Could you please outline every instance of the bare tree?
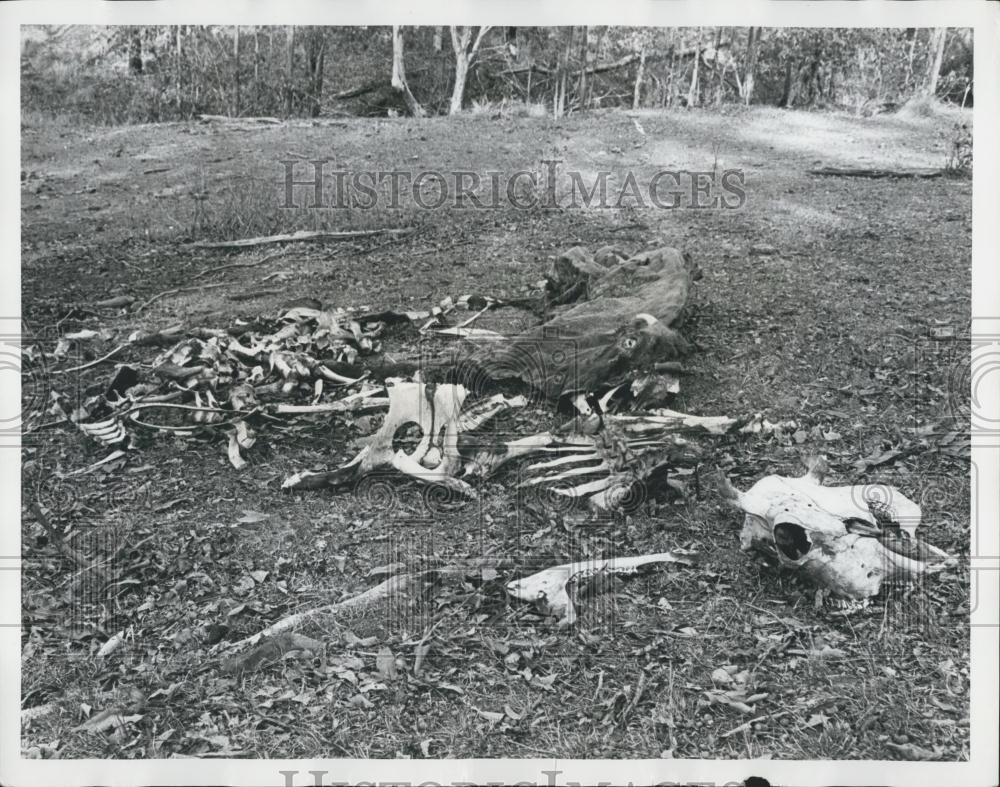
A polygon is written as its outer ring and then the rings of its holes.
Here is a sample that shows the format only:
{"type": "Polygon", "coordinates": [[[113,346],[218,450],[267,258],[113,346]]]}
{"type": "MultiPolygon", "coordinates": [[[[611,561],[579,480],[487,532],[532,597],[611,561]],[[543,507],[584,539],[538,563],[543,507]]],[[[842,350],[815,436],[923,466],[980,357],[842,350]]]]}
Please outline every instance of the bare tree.
{"type": "Polygon", "coordinates": [[[394,25],[392,39],[393,45],[392,49],[393,53],[392,65],[391,84],[394,89],[401,94],[410,114],[416,117],[423,117],[427,113],[413,95],[406,81],[404,57],[404,37],[402,27],[394,25]]]}
{"type": "Polygon", "coordinates": [[[314,27],[310,31],[307,41],[307,53],[310,82],[310,113],[312,117],[318,117],[321,112],[321,108],[325,62],[326,40],[323,27],[314,27]]]}
{"type": "Polygon", "coordinates": [[[493,28],[489,26],[481,26],[473,39],[475,27],[469,26],[458,27],[450,26],[450,32],[456,61],[454,86],[450,102],[449,114],[454,115],[461,112],[468,73],[485,35],[493,28]]]}
{"type": "Polygon", "coordinates": [[[748,31],[747,46],[744,70],[744,77],[740,86],[740,94],[745,104],[749,105],[752,99],[754,90],[756,69],[761,31],[761,27],[749,27],[748,31]]]}
{"type": "Polygon", "coordinates": [[[589,37],[589,27],[583,25],[581,40],[581,66],[577,90],[579,98],[579,102],[581,110],[586,108],[587,78],[588,71],[589,37]]]}
{"type": "Polygon", "coordinates": [[[294,48],[295,30],[294,26],[286,26],[286,62],[285,85],[285,117],[290,117],[292,113],[293,95],[294,57],[294,48]]]}
{"type": "Polygon", "coordinates": [[[930,58],[922,92],[924,96],[935,97],[947,37],[947,28],[935,28],[930,38],[930,58]]]}
{"type": "Polygon", "coordinates": [[[177,108],[180,109],[182,105],[182,89],[183,39],[183,25],[177,25],[175,35],[176,35],[175,46],[176,57],[175,68],[175,103],[177,108]]]}
{"type": "Polygon", "coordinates": [[[687,102],[689,107],[697,106],[699,95],[699,85],[698,81],[699,75],[699,65],[701,58],[701,50],[702,28],[698,27],[697,29],[692,76],[687,98],[687,102]]]}
{"type": "Polygon", "coordinates": [[[141,35],[142,27],[133,27],[129,39],[129,72],[133,75],[141,75],[143,72],[142,47],[141,35]]]}
{"type": "Polygon", "coordinates": [[[254,106],[257,107],[260,102],[260,75],[259,71],[260,61],[260,43],[259,28],[255,26],[253,35],[254,49],[253,76],[253,96],[254,106]]]}
{"type": "Polygon", "coordinates": [[[568,30],[568,37],[565,46],[560,54],[553,89],[553,116],[558,119],[565,113],[567,106],[567,91],[575,28],[571,26],[568,30]]]}
{"type": "Polygon", "coordinates": [[[240,91],[241,87],[240,82],[240,28],[237,24],[234,28],[234,97],[233,110],[232,115],[238,117],[240,114],[240,108],[241,102],[240,91]]]}
{"type": "Polygon", "coordinates": [[[645,74],[646,52],[645,45],[642,44],[639,55],[639,60],[633,92],[633,109],[638,109],[640,106],[642,86],[645,74]]]}

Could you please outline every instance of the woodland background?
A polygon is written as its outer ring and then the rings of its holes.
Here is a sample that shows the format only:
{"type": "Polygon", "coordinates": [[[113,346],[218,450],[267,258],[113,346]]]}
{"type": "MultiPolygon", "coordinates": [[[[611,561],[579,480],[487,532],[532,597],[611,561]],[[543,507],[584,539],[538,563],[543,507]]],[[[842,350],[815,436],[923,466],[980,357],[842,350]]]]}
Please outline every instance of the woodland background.
{"type": "Polygon", "coordinates": [[[960,106],[972,106],[972,33],[961,28],[827,29],[740,27],[647,28],[605,27],[335,27],[185,26],[43,26],[24,29],[22,55],[22,102],[25,107],[103,124],[138,123],[188,119],[200,114],[292,117],[451,114],[467,109],[560,116],[568,112],[609,107],[656,108],[756,104],[793,108],[837,108],[868,115],[891,110],[912,99],[931,96],[960,106]]]}

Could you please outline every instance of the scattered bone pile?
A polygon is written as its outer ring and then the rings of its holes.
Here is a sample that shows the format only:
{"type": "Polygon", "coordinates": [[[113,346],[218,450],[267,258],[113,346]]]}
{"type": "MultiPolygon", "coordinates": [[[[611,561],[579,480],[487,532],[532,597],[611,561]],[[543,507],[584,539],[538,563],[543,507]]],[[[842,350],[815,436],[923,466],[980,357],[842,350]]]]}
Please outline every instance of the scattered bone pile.
{"type": "MultiPolygon", "coordinates": [[[[722,435],[735,430],[758,435],[786,427],[757,420],[692,416],[669,409],[669,399],[678,390],[681,361],[693,348],[677,330],[701,271],[688,255],[667,247],[631,255],[609,246],[593,254],[577,246],[558,256],[547,277],[541,301],[548,319],[511,338],[470,325],[487,310],[523,304],[470,295],[421,312],[324,310],[316,304],[289,307],[279,317],[220,330],[168,331],[131,337],[99,362],[130,346],[164,348],[147,367],[120,363],[105,388],[76,406],[54,393],[51,412],[74,422],[87,436],[114,450],[100,465],[123,456],[131,447],[134,428],[185,434],[207,429],[227,432],[229,461],[239,470],[245,466],[259,430],[271,420],[321,412],[335,416],[388,408],[383,424],[352,460],[328,472],[299,472],[284,481],[283,489],[349,488],[371,472],[386,468],[464,499],[477,497],[475,480],[489,477],[520,459],[520,484],[587,504],[595,512],[617,511],[646,496],[646,488],[680,487],[703,455],[696,437],[722,435]],[[503,442],[478,430],[502,412],[528,406],[528,397],[487,391],[490,384],[514,379],[552,405],[568,405],[577,416],[560,428],[503,442]],[[463,340],[462,351],[439,368],[429,364],[379,362],[380,340],[389,323],[410,323],[423,334],[463,340]],[[394,437],[414,423],[421,429],[419,444],[411,451],[393,448],[394,437]],[[477,312],[457,325],[446,325],[447,317],[458,308],[477,312]]],[[[854,604],[875,596],[885,581],[903,580],[955,565],[952,557],[916,539],[920,508],[891,487],[881,508],[866,497],[865,487],[823,487],[826,465],[817,461],[803,478],[766,477],[742,494],[725,481],[724,492],[746,515],[741,542],[821,587],[830,597],[854,604]]],[[[508,585],[508,591],[569,623],[575,617],[566,587],[579,577],[599,573],[630,573],[647,564],[688,561],[672,552],[554,567],[508,585]]],[[[61,361],[74,344],[109,338],[91,330],[64,335],[52,358],[61,361]]]]}

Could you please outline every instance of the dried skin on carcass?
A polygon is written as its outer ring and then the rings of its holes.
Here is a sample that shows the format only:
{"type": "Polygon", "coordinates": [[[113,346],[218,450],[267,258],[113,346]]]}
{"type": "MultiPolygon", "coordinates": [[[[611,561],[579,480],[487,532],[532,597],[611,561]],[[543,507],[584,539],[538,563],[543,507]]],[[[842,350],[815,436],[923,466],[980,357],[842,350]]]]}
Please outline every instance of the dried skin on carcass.
{"type": "Polygon", "coordinates": [[[551,318],[541,325],[517,335],[502,346],[479,350],[469,360],[493,380],[518,378],[553,399],[575,391],[596,392],[632,379],[640,370],[649,369],[656,363],[677,359],[689,351],[691,346],[672,326],[688,303],[691,282],[699,273],[688,258],[678,250],[666,247],[639,254],[597,276],[599,265],[576,248],[562,256],[563,265],[575,270],[585,284],[588,299],[551,318]]]}

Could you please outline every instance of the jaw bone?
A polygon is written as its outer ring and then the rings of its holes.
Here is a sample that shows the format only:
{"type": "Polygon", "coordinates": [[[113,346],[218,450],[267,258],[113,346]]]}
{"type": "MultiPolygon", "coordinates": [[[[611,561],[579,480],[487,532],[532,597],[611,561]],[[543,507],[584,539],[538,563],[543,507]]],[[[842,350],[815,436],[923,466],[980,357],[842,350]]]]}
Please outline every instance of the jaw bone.
{"type": "Polygon", "coordinates": [[[506,590],[513,598],[536,604],[542,613],[557,616],[560,626],[572,624],[577,617],[569,595],[568,586],[571,582],[584,578],[604,574],[634,574],[644,565],[669,562],[691,565],[692,561],[678,552],[665,552],[655,554],[608,559],[598,558],[551,567],[524,578],[507,583],[506,590]]]}

